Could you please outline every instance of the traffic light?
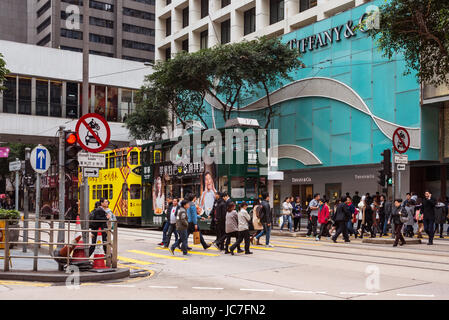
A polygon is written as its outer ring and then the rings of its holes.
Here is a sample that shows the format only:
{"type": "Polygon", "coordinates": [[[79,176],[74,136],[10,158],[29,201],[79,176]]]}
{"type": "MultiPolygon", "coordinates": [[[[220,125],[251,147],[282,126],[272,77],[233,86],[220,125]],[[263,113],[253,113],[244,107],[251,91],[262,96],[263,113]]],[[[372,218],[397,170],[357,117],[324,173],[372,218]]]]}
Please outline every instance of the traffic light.
{"type": "Polygon", "coordinates": [[[81,148],[78,144],[77,141],[77,135],[75,132],[71,131],[65,131],[65,158],[64,156],[65,162],[65,168],[67,172],[76,172],[78,168],[78,164],[77,155],[81,148]]]}
{"type": "Polygon", "coordinates": [[[385,174],[383,170],[379,170],[378,172],[379,172],[378,180],[378,184],[383,187],[385,186],[385,174]]]}
{"type": "Polygon", "coordinates": [[[382,186],[383,187],[385,186],[385,182],[386,178],[388,182],[388,185],[392,178],[391,167],[391,153],[390,149],[385,149],[380,155],[384,158],[381,162],[382,166],[382,170],[379,171],[379,179],[378,184],[382,186]]]}

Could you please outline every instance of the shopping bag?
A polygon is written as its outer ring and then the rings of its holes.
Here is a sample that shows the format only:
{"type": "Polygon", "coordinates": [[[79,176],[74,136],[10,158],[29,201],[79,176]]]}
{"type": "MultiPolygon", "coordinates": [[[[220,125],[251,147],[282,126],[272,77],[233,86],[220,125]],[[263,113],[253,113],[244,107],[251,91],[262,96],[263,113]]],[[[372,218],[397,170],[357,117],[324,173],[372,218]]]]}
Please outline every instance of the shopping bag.
{"type": "Polygon", "coordinates": [[[199,231],[195,231],[194,233],[193,231],[193,237],[194,243],[195,245],[200,244],[200,235],[199,231]]]}

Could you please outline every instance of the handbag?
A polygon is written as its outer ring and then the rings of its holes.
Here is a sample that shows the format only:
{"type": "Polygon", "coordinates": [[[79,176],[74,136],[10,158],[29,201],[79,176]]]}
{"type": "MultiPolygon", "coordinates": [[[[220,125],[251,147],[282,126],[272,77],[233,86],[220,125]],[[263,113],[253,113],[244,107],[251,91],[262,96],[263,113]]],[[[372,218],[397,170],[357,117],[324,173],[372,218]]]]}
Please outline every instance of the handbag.
{"type": "Polygon", "coordinates": [[[200,244],[200,235],[199,231],[194,231],[193,233],[193,237],[194,243],[195,245],[200,244]]]}

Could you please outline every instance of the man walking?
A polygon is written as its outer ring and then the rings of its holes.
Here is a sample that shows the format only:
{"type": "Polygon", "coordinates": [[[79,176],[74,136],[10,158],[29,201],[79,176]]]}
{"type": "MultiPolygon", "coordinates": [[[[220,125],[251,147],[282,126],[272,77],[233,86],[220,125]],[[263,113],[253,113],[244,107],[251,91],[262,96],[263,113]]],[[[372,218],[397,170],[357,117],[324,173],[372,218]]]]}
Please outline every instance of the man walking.
{"type": "Polygon", "coordinates": [[[318,193],[316,194],[315,194],[313,199],[311,200],[309,204],[310,212],[310,219],[311,223],[309,224],[308,229],[307,237],[310,237],[313,231],[313,237],[317,237],[317,226],[318,216],[319,206],[320,194],[318,193]]]}
{"type": "Polygon", "coordinates": [[[349,210],[349,206],[351,202],[351,201],[350,197],[341,197],[340,203],[337,206],[337,208],[334,217],[337,228],[337,230],[335,234],[332,238],[332,242],[336,243],[336,240],[341,233],[343,233],[344,241],[346,242],[350,242],[348,234],[347,225],[348,222],[351,218],[351,213],[349,210]]]}
{"type": "Polygon", "coordinates": [[[436,202],[435,198],[433,198],[431,192],[430,194],[430,190],[425,192],[425,197],[423,200],[422,207],[423,211],[424,223],[424,228],[429,237],[428,245],[433,245],[434,232],[435,228],[435,208],[436,202]]]}
{"type": "Polygon", "coordinates": [[[166,235],[166,239],[164,245],[165,248],[168,248],[170,244],[172,232],[173,233],[175,234],[175,243],[178,239],[178,234],[176,230],[176,217],[179,209],[178,202],[178,198],[173,198],[173,199],[169,206],[167,210],[167,222],[169,225],[168,230],[166,235]]]}
{"type": "Polygon", "coordinates": [[[393,220],[395,228],[395,240],[393,246],[396,247],[400,241],[401,246],[405,244],[406,243],[404,238],[402,234],[402,230],[403,224],[401,220],[401,210],[405,210],[402,206],[402,199],[396,199],[394,205],[394,209],[391,218],[393,220]]]}
{"type": "Polygon", "coordinates": [[[264,235],[266,236],[266,246],[269,247],[273,247],[273,246],[269,244],[270,237],[271,231],[272,215],[270,206],[269,201],[269,193],[265,192],[261,194],[263,199],[261,205],[262,207],[260,211],[260,221],[263,225],[263,230],[255,237],[257,241],[257,244],[260,245],[259,239],[264,235]]]}
{"type": "Polygon", "coordinates": [[[217,201],[217,206],[215,211],[216,227],[216,240],[212,244],[220,250],[224,250],[224,244],[226,237],[225,227],[226,223],[227,207],[227,202],[229,199],[229,195],[225,192],[219,194],[219,198],[217,201]]]}
{"type": "Polygon", "coordinates": [[[170,248],[170,252],[174,255],[175,248],[181,245],[181,249],[184,255],[188,255],[187,239],[188,237],[188,222],[186,210],[188,209],[189,205],[188,200],[183,200],[180,207],[177,211],[176,220],[176,229],[179,234],[179,238],[175,242],[170,248]]]}

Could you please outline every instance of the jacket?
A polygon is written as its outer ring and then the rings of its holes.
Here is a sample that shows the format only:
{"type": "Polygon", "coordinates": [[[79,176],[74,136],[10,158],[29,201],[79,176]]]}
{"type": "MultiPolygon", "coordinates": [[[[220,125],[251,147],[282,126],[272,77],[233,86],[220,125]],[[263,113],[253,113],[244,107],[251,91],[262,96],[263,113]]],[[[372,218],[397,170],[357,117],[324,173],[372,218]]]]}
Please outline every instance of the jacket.
{"type": "Polygon", "coordinates": [[[257,216],[256,212],[260,206],[261,205],[257,205],[253,208],[252,215],[252,220],[254,228],[254,230],[261,230],[263,229],[263,225],[261,224],[260,220],[257,216]]]}
{"type": "Polygon", "coordinates": [[[237,212],[234,210],[232,211],[227,213],[226,218],[226,223],[225,232],[228,233],[237,232],[238,230],[239,223],[238,216],[237,212]]]}
{"type": "Polygon", "coordinates": [[[423,213],[424,219],[436,220],[435,219],[435,210],[436,201],[435,199],[431,197],[430,199],[423,199],[422,206],[423,213]]]}
{"type": "Polygon", "coordinates": [[[391,217],[391,219],[395,225],[399,225],[402,224],[402,223],[400,219],[401,210],[404,208],[401,206],[397,207],[395,207],[393,213],[391,217]]]}
{"type": "Polygon", "coordinates": [[[291,215],[293,207],[292,206],[290,203],[284,202],[282,205],[282,215],[291,215]]]}
{"type": "Polygon", "coordinates": [[[349,211],[349,207],[345,204],[344,203],[340,203],[337,207],[334,218],[336,222],[347,222],[350,220],[351,216],[351,212],[349,211]]]}
{"type": "Polygon", "coordinates": [[[326,205],[324,205],[320,207],[318,215],[318,222],[321,224],[326,224],[329,220],[330,216],[329,207],[326,205]]]}
{"type": "Polygon", "coordinates": [[[437,203],[434,210],[435,212],[435,223],[438,224],[445,224],[446,222],[447,208],[444,203],[438,202],[440,203],[437,203]]]}
{"type": "Polygon", "coordinates": [[[265,200],[263,200],[261,204],[262,204],[262,208],[260,212],[260,221],[263,223],[271,224],[272,222],[272,218],[271,209],[269,203],[265,200]]]}
{"type": "Polygon", "coordinates": [[[187,230],[188,226],[188,220],[186,210],[182,207],[181,207],[177,210],[176,219],[176,229],[179,231],[187,230]]]}
{"type": "Polygon", "coordinates": [[[101,207],[99,207],[93,211],[92,219],[90,220],[96,220],[90,223],[90,228],[93,230],[98,230],[100,227],[102,230],[107,229],[107,223],[108,219],[106,215],[106,211],[101,207]]]}
{"type": "Polygon", "coordinates": [[[302,208],[300,203],[295,203],[293,204],[293,208],[292,210],[294,218],[298,218],[302,216],[301,212],[302,208]]]}
{"type": "MultiPolygon", "coordinates": [[[[171,220],[171,212],[173,208],[173,204],[170,204],[170,205],[167,210],[167,222],[171,224],[172,223],[171,220]]],[[[175,212],[175,219],[177,214],[177,213],[180,207],[181,206],[177,206],[175,212]]]]}
{"type": "Polygon", "coordinates": [[[384,204],[384,213],[386,218],[388,219],[391,215],[393,207],[393,206],[392,202],[387,200],[384,204]]]}
{"type": "Polygon", "coordinates": [[[217,201],[216,213],[215,217],[217,226],[221,227],[221,231],[225,229],[226,218],[227,210],[227,206],[226,202],[223,198],[219,198],[217,201]]]}
{"type": "Polygon", "coordinates": [[[406,206],[405,208],[408,214],[408,221],[406,223],[407,226],[413,226],[414,224],[414,215],[415,209],[414,211],[414,206],[406,206]]]}
{"type": "Polygon", "coordinates": [[[190,202],[190,206],[187,210],[188,222],[190,223],[194,223],[192,224],[197,225],[197,220],[198,216],[195,203],[194,202],[190,202]]]}
{"type": "Polygon", "coordinates": [[[249,229],[249,225],[248,223],[251,219],[251,218],[247,211],[243,209],[241,209],[238,213],[238,230],[239,232],[244,231],[249,229]]]}

